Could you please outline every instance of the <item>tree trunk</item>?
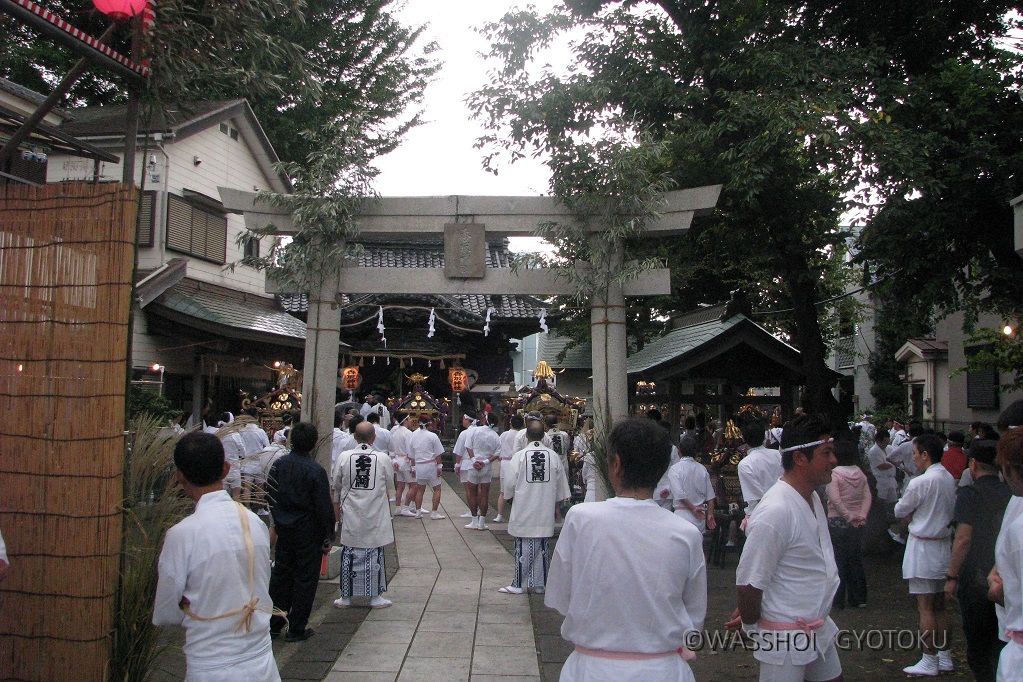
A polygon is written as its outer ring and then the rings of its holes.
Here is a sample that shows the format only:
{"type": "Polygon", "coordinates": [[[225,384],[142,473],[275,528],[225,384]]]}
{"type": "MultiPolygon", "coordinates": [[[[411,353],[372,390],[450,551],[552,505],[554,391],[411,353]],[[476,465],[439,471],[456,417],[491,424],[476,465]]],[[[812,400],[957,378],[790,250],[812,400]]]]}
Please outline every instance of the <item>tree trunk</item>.
{"type": "Polygon", "coordinates": [[[801,354],[801,362],[806,378],[802,402],[807,412],[826,414],[835,425],[845,424],[848,416],[842,413],[840,405],[831,391],[836,382],[827,365],[827,349],[822,337],[815,300],[816,288],[802,258],[793,262],[785,278],[793,305],[793,339],[801,354]]]}

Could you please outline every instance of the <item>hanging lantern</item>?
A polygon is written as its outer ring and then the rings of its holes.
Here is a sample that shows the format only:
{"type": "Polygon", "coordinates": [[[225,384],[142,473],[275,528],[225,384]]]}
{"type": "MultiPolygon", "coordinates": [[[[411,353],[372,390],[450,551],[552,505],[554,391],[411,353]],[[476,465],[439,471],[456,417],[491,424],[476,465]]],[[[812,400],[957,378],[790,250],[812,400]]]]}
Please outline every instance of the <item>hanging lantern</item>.
{"type": "Polygon", "coordinates": [[[92,0],[96,9],[112,20],[117,21],[124,21],[140,14],[146,6],[147,0],[92,0]]]}
{"type": "Polygon", "coordinates": [[[341,386],[343,390],[350,391],[355,391],[359,389],[362,379],[358,365],[350,365],[345,367],[341,371],[341,386]]]}
{"type": "Polygon", "coordinates": [[[453,392],[457,394],[466,390],[468,381],[468,375],[465,369],[458,367],[449,369],[449,383],[453,392]]]}

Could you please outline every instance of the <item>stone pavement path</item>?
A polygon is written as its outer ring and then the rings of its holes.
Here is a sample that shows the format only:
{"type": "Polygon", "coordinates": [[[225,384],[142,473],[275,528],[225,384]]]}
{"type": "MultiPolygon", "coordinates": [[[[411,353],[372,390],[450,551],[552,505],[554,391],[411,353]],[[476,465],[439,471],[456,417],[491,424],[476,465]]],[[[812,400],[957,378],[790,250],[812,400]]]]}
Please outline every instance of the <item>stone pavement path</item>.
{"type": "Polygon", "coordinates": [[[463,528],[467,520],[458,517],[467,507],[447,484],[443,482],[442,511],[448,517],[443,520],[395,518],[394,527],[400,568],[384,595],[395,602],[392,607],[370,612],[341,652],[325,679],[329,682],[391,681],[473,681],[484,682],[541,680],[529,601],[526,596],[500,594],[497,589],[510,583],[513,571],[511,556],[492,534],[463,528]]]}

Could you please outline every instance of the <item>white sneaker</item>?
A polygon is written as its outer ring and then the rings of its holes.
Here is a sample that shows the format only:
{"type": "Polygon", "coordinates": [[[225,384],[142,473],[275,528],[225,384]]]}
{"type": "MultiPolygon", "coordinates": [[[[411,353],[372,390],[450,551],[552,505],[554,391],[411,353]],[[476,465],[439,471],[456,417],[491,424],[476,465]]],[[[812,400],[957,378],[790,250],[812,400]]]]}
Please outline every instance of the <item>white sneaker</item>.
{"type": "Polygon", "coordinates": [[[938,669],[939,673],[951,673],[955,672],[955,667],[949,650],[938,650],[938,669]]]}
{"type": "Polygon", "coordinates": [[[447,517],[445,515],[435,511],[431,513],[429,518],[433,520],[439,520],[444,519],[447,517]]]}
{"type": "Polygon", "coordinates": [[[481,515],[477,517],[477,521],[476,530],[488,530],[489,526],[486,523],[485,516],[481,515]]]}
{"type": "Polygon", "coordinates": [[[498,592],[508,594],[524,594],[524,589],[520,587],[507,586],[498,589],[498,592]]]}
{"type": "Polygon", "coordinates": [[[412,511],[406,508],[403,508],[397,513],[402,516],[418,518],[417,512],[412,511]]]}
{"type": "Polygon", "coordinates": [[[339,598],[333,602],[334,607],[339,609],[351,607],[352,603],[349,598],[339,598]]]}
{"type": "Polygon", "coordinates": [[[473,514],[472,514],[468,511],[465,512],[461,514],[460,514],[459,518],[473,518],[473,514]]]}
{"type": "Polygon", "coordinates": [[[378,595],[373,597],[369,603],[370,608],[378,609],[390,607],[393,603],[393,602],[378,595]]]}
{"type": "Polygon", "coordinates": [[[928,654],[925,653],[919,662],[914,665],[903,668],[903,672],[907,675],[912,676],[937,676],[939,672],[938,660],[936,655],[928,654]]]}
{"type": "Polygon", "coordinates": [[[501,514],[497,514],[492,520],[492,522],[497,523],[502,523],[506,520],[504,518],[501,514]]]}
{"type": "Polygon", "coordinates": [[[472,521],[464,526],[467,529],[479,529],[478,521],[478,517],[473,517],[472,521]]]}

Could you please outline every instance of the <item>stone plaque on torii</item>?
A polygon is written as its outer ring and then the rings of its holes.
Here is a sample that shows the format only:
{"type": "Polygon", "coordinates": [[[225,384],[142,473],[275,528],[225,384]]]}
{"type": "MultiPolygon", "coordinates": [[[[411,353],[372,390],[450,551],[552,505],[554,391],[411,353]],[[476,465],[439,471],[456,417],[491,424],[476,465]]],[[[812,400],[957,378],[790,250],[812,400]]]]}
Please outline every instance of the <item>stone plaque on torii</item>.
{"type": "MultiPolygon", "coordinates": [[[[554,269],[487,268],[485,262],[486,237],[534,236],[538,224],[576,220],[570,209],[551,197],[450,196],[446,197],[391,197],[369,200],[357,220],[360,235],[396,237],[432,234],[445,241],[445,268],[364,267],[346,264],[332,281],[324,282],[319,291],[301,292],[284,291],[268,281],[268,293],[309,293],[305,354],[302,419],[313,422],[320,434],[332,432],[340,337],[340,309],[336,306],[337,294],[419,294],[425,292],[460,295],[575,295],[575,283],[554,269]]],[[[628,414],[624,296],[668,295],[671,291],[668,268],[645,270],[623,284],[611,284],[606,294],[594,291],[591,297],[592,378],[595,421],[598,428],[628,414]]],[[[657,217],[645,224],[643,234],[653,236],[677,235],[687,230],[695,216],[710,214],[717,202],[721,185],[671,191],[662,195],[657,217]]],[[[252,193],[220,187],[221,199],[227,211],[243,214],[247,229],[263,229],[272,224],[278,235],[293,235],[298,232],[287,209],[272,207],[252,193]]],[[[329,470],[329,447],[321,447],[316,459],[329,470]]],[[[612,257],[610,267],[621,266],[620,251],[616,262],[612,257]]],[[[590,226],[591,234],[600,234],[601,226],[590,226]]]]}

